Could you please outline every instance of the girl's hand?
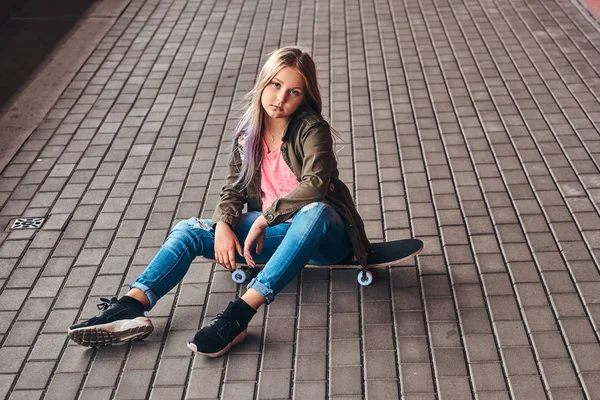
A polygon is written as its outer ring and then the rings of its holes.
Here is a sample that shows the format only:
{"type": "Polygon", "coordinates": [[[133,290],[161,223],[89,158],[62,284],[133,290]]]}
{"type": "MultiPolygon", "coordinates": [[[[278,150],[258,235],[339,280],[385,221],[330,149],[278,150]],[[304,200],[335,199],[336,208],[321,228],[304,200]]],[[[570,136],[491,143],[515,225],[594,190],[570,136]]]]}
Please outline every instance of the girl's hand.
{"type": "Polygon", "coordinates": [[[229,225],[225,222],[221,221],[217,223],[215,234],[215,242],[214,246],[215,260],[220,264],[230,271],[236,270],[235,250],[242,256],[242,248],[236,236],[229,225]]]}
{"type": "Polygon", "coordinates": [[[256,263],[252,257],[251,252],[252,248],[256,245],[256,253],[261,254],[265,237],[265,230],[267,226],[267,222],[263,215],[260,215],[255,221],[252,226],[245,240],[244,245],[243,255],[247,262],[249,266],[253,268],[256,267],[256,263]]]}

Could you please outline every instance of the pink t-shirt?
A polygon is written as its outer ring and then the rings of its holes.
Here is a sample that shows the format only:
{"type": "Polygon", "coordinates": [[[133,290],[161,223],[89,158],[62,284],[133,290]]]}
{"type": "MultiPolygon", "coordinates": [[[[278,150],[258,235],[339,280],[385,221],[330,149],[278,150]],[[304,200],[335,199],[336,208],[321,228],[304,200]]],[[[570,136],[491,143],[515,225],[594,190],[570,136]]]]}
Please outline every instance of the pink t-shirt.
{"type": "Polygon", "coordinates": [[[296,177],[284,160],[281,153],[280,146],[269,153],[268,145],[263,141],[262,152],[261,175],[261,192],[263,211],[270,207],[277,198],[285,196],[297,187],[299,183],[296,177]]]}

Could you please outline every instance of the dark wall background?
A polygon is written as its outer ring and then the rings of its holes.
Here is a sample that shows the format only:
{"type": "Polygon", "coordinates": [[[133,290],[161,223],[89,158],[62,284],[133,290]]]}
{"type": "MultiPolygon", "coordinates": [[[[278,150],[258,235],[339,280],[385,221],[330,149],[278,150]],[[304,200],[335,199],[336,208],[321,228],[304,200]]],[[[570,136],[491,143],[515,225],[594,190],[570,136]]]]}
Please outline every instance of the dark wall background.
{"type": "Polygon", "coordinates": [[[56,45],[71,29],[77,21],[96,0],[0,0],[0,110],[5,106],[7,102],[27,81],[30,76],[45,59],[56,45]]]}

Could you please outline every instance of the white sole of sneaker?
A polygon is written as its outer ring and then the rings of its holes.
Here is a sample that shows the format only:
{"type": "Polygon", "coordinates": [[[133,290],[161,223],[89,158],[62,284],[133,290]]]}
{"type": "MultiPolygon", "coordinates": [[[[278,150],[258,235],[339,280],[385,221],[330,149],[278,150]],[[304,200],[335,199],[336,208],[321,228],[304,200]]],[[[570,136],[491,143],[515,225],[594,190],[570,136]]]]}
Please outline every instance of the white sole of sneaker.
{"type": "Polygon", "coordinates": [[[92,326],[75,329],[69,329],[68,334],[71,340],[81,345],[91,347],[96,347],[135,340],[140,340],[150,335],[154,328],[150,320],[145,317],[138,317],[132,320],[121,320],[106,324],[92,326]]]}
{"type": "Polygon", "coordinates": [[[236,338],[224,348],[218,352],[212,353],[207,353],[199,352],[196,345],[192,342],[188,342],[187,347],[195,353],[202,355],[207,357],[214,358],[221,356],[228,352],[232,346],[242,342],[246,338],[247,334],[247,330],[242,331],[236,338]]]}

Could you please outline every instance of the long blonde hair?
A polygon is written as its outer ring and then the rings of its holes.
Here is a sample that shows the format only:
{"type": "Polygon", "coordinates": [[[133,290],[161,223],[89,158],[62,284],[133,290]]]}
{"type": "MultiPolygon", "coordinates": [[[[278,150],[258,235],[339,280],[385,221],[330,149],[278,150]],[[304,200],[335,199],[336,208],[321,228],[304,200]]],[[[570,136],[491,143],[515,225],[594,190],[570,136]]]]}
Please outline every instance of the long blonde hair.
{"type": "Polygon", "coordinates": [[[253,89],[244,97],[243,113],[236,126],[232,152],[232,157],[241,134],[245,135],[244,140],[244,157],[236,185],[240,184],[245,189],[251,182],[260,165],[261,159],[261,132],[264,116],[261,100],[262,92],[275,76],[285,67],[290,67],[297,71],[303,78],[305,87],[305,95],[302,103],[295,112],[309,108],[322,118],[322,102],[317,80],[315,64],[309,53],[295,46],[286,46],[273,51],[261,69],[253,89]]]}

